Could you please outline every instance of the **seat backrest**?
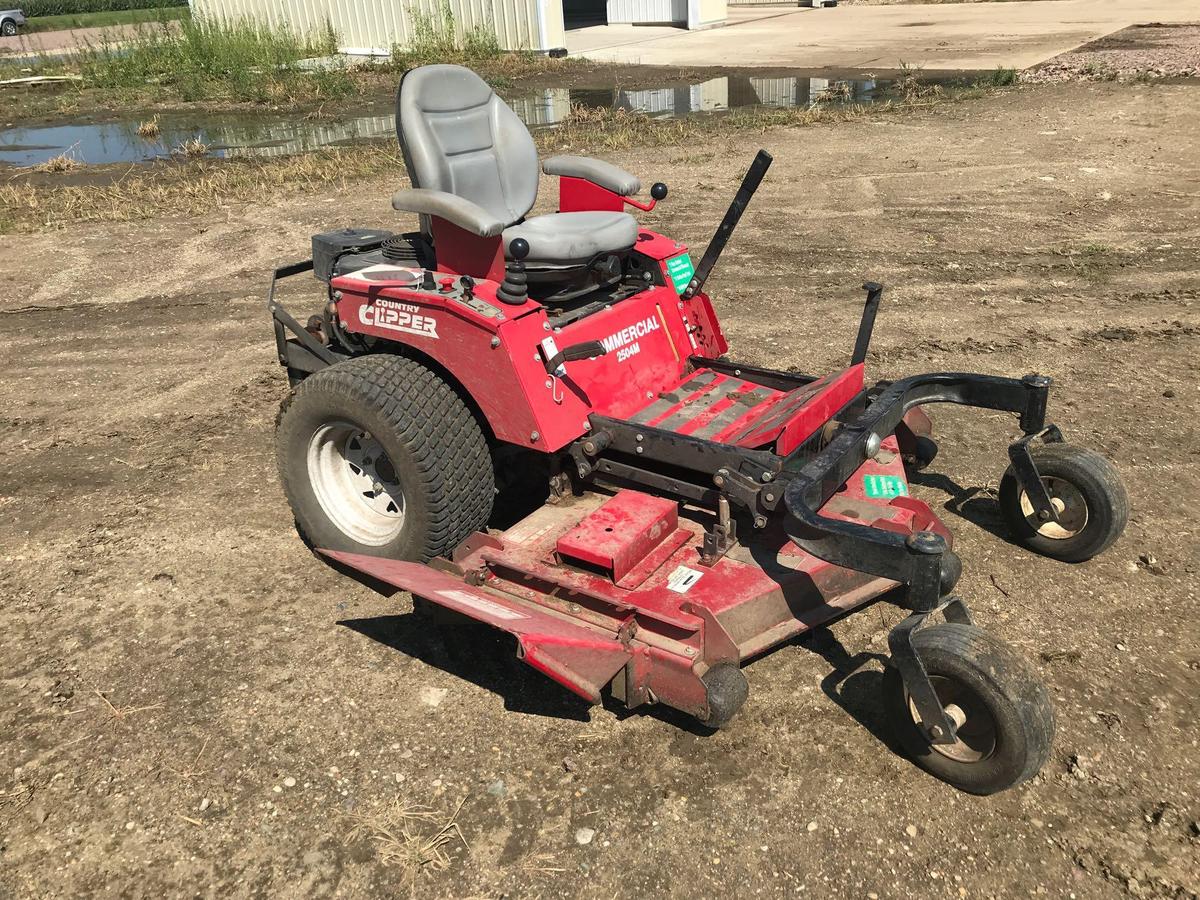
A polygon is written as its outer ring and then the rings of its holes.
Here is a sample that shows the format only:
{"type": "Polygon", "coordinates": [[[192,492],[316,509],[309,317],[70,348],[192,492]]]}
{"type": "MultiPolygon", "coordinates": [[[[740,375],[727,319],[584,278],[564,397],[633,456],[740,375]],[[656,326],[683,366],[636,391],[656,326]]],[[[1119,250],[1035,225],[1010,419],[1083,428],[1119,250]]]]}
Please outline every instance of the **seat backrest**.
{"type": "Polygon", "coordinates": [[[536,201],[539,171],[536,147],[525,125],[479,76],[464,67],[452,65],[430,65],[412,69],[403,76],[397,93],[396,130],[413,187],[445,191],[476,203],[508,225],[523,219],[536,201]]]}

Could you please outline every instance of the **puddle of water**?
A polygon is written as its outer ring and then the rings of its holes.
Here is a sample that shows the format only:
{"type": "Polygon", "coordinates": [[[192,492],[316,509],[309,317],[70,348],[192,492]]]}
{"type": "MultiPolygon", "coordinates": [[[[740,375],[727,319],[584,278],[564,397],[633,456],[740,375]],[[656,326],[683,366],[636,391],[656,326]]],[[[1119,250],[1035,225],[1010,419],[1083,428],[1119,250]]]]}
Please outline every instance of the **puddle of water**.
{"type": "MultiPolygon", "coordinates": [[[[310,151],[325,146],[392,137],[394,133],[393,115],[363,116],[331,121],[309,121],[241,113],[159,117],[160,135],[150,139],[137,136],[137,119],[102,123],[70,123],[0,130],[0,163],[29,167],[65,153],[86,164],[146,162],[167,157],[183,142],[198,138],[213,157],[286,155],[310,151]]],[[[620,108],[663,117],[714,114],[755,107],[805,107],[821,102],[871,103],[887,91],[890,81],[870,79],[832,79],[801,76],[764,78],[743,76],[721,76],[694,84],[645,90],[606,88],[551,88],[506,99],[529,128],[554,127],[575,106],[620,108]]]]}
{"type": "Polygon", "coordinates": [[[673,87],[630,90],[607,88],[548,89],[531,96],[508,98],[510,104],[530,127],[553,126],[568,114],[572,106],[620,108],[653,116],[673,117],[720,113],[738,109],[808,107],[820,102],[872,103],[892,82],[873,79],[836,79],[794,76],[769,78],[742,76],[721,76],[698,83],[673,87]]]}
{"type": "Polygon", "coordinates": [[[97,123],[74,123],[24,128],[18,127],[0,131],[0,162],[18,166],[32,166],[63,154],[90,165],[121,162],[141,163],[169,157],[183,142],[198,139],[208,147],[207,155],[220,158],[236,156],[280,155],[310,151],[330,144],[371,138],[392,133],[393,116],[364,117],[330,123],[278,119],[266,116],[254,118],[240,114],[227,116],[159,117],[159,136],[145,139],[137,134],[138,120],[97,123]]]}

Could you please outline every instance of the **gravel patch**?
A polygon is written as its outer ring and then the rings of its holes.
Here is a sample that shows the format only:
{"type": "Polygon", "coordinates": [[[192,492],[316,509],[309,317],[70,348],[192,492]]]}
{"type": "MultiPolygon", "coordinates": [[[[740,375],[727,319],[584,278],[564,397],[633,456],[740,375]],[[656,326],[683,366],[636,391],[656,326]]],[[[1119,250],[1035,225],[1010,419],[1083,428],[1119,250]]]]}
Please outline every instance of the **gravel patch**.
{"type": "Polygon", "coordinates": [[[1097,81],[1200,77],[1200,24],[1178,25],[1151,24],[1127,28],[1060,55],[1022,73],[1021,81],[1037,83],[1072,81],[1097,81]]]}

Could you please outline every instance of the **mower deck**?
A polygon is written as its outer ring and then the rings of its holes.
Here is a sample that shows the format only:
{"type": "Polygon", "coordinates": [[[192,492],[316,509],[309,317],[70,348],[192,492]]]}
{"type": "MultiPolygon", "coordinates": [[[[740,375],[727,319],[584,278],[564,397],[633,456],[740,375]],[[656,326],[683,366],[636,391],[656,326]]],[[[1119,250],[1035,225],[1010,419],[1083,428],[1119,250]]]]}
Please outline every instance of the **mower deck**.
{"type": "MultiPolygon", "coordinates": [[[[722,662],[736,665],[800,633],[838,617],[896,587],[896,582],[831,564],[799,549],[780,528],[758,530],[711,563],[704,560],[704,535],[712,523],[711,513],[672,502],[631,489],[611,494],[597,492],[558,498],[499,535],[477,534],[464,543],[452,561],[439,561],[437,570],[417,564],[324,550],[328,556],[429,602],[517,636],[525,661],[591,702],[598,702],[600,689],[625,670],[615,689],[630,707],[654,699],[708,718],[703,673],[722,662]]],[[[904,496],[868,498],[865,486],[872,478],[895,486],[906,483],[895,437],[890,437],[848,486],[821,509],[822,516],[904,534],[930,530],[949,539],[949,534],[924,503],[904,496]]]]}

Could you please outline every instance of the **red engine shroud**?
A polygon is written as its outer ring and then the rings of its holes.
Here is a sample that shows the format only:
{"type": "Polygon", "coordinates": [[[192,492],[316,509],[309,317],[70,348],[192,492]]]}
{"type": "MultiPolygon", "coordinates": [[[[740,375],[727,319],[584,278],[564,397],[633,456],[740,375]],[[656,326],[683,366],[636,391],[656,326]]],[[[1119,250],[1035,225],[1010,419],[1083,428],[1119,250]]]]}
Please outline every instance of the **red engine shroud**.
{"type": "Polygon", "coordinates": [[[426,291],[400,282],[365,280],[352,273],[334,279],[330,286],[340,293],[337,314],[345,330],[403,343],[450,374],[474,400],[497,439],[548,452],[556,451],[585,433],[587,416],[593,412],[618,417],[630,416],[660,394],[678,386],[688,370],[688,356],[718,357],[728,348],[708,299],[703,293],[684,301],[671,285],[665,266],[668,259],[688,253],[684,246],[647,230],[640,231],[635,251],[661,271],[665,285],[650,286],[638,294],[555,331],[543,305],[533,301],[514,307],[495,300],[496,282],[478,281],[473,294],[481,303],[465,303],[461,292],[426,291]],[[566,375],[559,380],[548,375],[541,343],[550,337],[558,348],[589,340],[601,340],[610,352],[594,359],[570,363],[566,375]]]}
{"type": "Polygon", "coordinates": [[[660,269],[667,284],[650,286],[635,295],[559,329],[552,326],[545,307],[533,301],[514,307],[495,300],[495,282],[478,281],[470,299],[458,288],[425,290],[397,281],[366,279],[353,273],[333,279],[339,319],[346,330],[402,343],[445,370],[474,400],[496,439],[547,452],[555,452],[586,433],[591,413],[634,421],[750,448],[776,444],[776,453],[789,454],[864,387],[861,364],[791,392],[778,391],[714,372],[698,377],[688,358],[716,358],[728,348],[707,296],[702,292],[684,301],[671,284],[665,262],[688,252],[680,244],[643,229],[635,250],[660,269]],[[600,341],[607,351],[603,356],[570,363],[561,378],[547,373],[545,360],[560,348],[587,341],[600,341]]]}

